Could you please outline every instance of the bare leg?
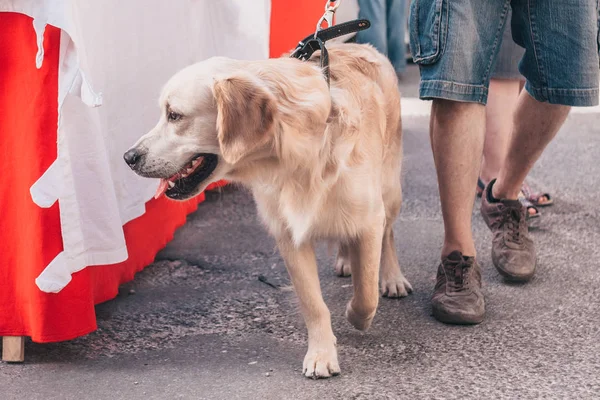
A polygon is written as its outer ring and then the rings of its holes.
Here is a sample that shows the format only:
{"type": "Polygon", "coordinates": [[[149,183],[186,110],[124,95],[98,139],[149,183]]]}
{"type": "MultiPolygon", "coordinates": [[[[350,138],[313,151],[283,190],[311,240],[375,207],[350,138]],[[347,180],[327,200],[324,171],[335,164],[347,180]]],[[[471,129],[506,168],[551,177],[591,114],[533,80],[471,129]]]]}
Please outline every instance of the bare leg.
{"type": "Polygon", "coordinates": [[[492,193],[494,197],[502,199],[517,199],[519,193],[524,180],[531,169],[547,145],[554,137],[564,122],[570,110],[568,106],[543,103],[532,98],[527,92],[523,91],[520,96],[514,118],[514,126],[507,156],[498,176],[498,180],[493,187],[492,193]]]}
{"type": "Polygon", "coordinates": [[[346,315],[348,320],[356,329],[365,330],[370,326],[375,315],[379,299],[379,270],[381,259],[381,254],[384,226],[383,215],[382,219],[373,221],[372,228],[362,233],[354,245],[350,246],[352,277],[354,292],[352,300],[348,304],[346,311],[346,315]]]}
{"type": "Polygon", "coordinates": [[[336,342],[331,325],[330,313],[323,300],[318,276],[317,267],[313,246],[309,243],[296,248],[288,238],[278,240],[278,246],[281,254],[284,259],[295,290],[300,302],[300,308],[308,330],[308,350],[303,363],[303,373],[308,377],[321,378],[339,374],[340,370],[337,357],[336,342]]]}
{"type": "Polygon", "coordinates": [[[516,107],[520,89],[520,80],[496,79],[492,79],[490,83],[488,100],[486,108],[486,128],[482,162],[480,176],[484,183],[488,183],[493,179],[497,177],[507,153],[513,124],[513,115],[516,107]]]}
{"type": "Polygon", "coordinates": [[[471,103],[462,103],[439,99],[435,99],[433,103],[430,124],[431,143],[437,172],[445,231],[445,238],[442,253],[443,258],[451,252],[457,250],[468,256],[475,256],[476,253],[471,230],[471,219],[477,180],[480,168],[484,137],[485,123],[485,107],[479,104],[471,103]]]}

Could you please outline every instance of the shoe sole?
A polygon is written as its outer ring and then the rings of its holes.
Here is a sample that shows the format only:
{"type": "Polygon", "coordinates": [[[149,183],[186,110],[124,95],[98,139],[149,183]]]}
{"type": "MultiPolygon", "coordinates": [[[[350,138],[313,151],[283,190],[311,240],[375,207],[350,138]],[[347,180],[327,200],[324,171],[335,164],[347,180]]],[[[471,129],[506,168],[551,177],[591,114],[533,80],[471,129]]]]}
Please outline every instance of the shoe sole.
{"type": "Polygon", "coordinates": [[[530,281],[534,276],[537,269],[537,258],[535,259],[535,263],[533,269],[530,274],[522,275],[517,275],[513,273],[508,272],[499,267],[492,251],[492,263],[501,276],[506,280],[510,282],[520,283],[524,283],[530,281]]]}
{"type": "Polygon", "coordinates": [[[542,218],[540,214],[538,213],[539,214],[535,214],[535,216],[528,216],[527,219],[528,228],[531,229],[535,229],[540,227],[542,218]]]}
{"type": "Polygon", "coordinates": [[[474,325],[479,324],[483,321],[485,317],[485,313],[480,316],[467,316],[459,314],[450,314],[442,310],[433,308],[433,315],[435,319],[443,323],[457,325],[474,325]]]}
{"type": "Polygon", "coordinates": [[[511,274],[507,272],[496,266],[495,266],[497,270],[504,279],[511,282],[518,282],[522,283],[527,282],[531,280],[535,274],[535,268],[534,270],[531,274],[523,275],[517,275],[511,274]]]}

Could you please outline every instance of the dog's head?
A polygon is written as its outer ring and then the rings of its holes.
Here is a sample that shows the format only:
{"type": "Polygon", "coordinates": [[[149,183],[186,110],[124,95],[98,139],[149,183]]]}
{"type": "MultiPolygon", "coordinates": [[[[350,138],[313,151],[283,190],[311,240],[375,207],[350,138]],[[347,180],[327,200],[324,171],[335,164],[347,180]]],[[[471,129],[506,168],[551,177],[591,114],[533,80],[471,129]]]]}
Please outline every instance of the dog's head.
{"type": "Polygon", "coordinates": [[[275,97],[254,76],[241,69],[237,61],[220,58],[214,58],[184,69],[172,77],[165,86],[160,97],[160,118],[156,126],[124,154],[124,159],[137,174],[145,177],[162,179],[156,196],[164,193],[171,199],[184,200],[197,195],[211,183],[227,177],[228,172],[240,161],[264,146],[272,139],[277,109],[275,97]]]}

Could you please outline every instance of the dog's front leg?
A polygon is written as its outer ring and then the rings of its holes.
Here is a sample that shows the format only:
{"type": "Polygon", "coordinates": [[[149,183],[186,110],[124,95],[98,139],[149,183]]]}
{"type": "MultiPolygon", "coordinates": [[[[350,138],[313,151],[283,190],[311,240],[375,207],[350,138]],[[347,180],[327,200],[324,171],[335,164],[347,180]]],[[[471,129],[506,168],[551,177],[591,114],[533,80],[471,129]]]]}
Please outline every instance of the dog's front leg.
{"type": "Polygon", "coordinates": [[[307,378],[324,378],[339,374],[340,370],[337,357],[336,342],[331,325],[330,313],[322,297],[319,280],[314,250],[312,243],[303,244],[296,247],[289,238],[284,238],[277,241],[280,252],[283,257],[293,285],[300,302],[300,308],[308,330],[308,351],[304,359],[303,372],[307,378]]]}
{"type": "Polygon", "coordinates": [[[353,297],[347,306],[346,313],[347,320],[357,329],[364,330],[368,329],[375,315],[379,299],[379,289],[378,285],[383,233],[384,233],[384,217],[376,218],[368,229],[360,233],[359,237],[348,247],[350,248],[352,280],[354,290],[353,297]]]}

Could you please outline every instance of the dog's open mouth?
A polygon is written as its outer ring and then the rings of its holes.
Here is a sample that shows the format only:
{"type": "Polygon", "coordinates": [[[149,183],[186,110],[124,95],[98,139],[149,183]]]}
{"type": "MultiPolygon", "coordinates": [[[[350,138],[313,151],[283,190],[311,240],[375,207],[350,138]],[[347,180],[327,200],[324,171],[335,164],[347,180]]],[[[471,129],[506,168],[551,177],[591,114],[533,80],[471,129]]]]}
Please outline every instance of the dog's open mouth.
{"type": "Polygon", "coordinates": [[[210,176],[217,166],[219,157],[214,154],[198,154],[186,164],[179,172],[167,179],[161,179],[154,198],[158,198],[163,194],[172,199],[187,199],[197,189],[200,184],[210,177],[210,176]]]}

